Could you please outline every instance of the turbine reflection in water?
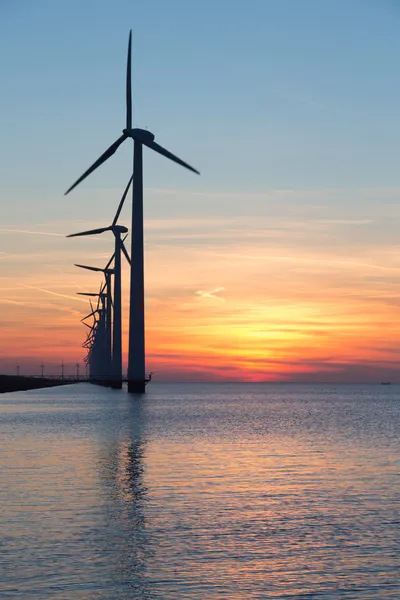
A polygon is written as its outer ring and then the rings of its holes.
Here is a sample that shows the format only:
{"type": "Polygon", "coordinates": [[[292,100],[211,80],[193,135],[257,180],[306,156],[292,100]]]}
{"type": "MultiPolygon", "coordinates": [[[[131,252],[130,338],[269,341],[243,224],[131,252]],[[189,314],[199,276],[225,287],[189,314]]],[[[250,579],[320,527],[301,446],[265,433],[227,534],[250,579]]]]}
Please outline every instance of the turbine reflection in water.
{"type": "Polygon", "coordinates": [[[144,482],[144,462],[146,442],[144,438],[142,409],[139,401],[135,406],[128,406],[127,429],[122,432],[117,432],[104,449],[104,454],[101,459],[100,469],[105,490],[109,499],[106,518],[110,528],[110,533],[114,538],[114,562],[116,566],[115,578],[119,585],[123,582],[135,596],[144,599],[150,597],[149,583],[146,574],[149,559],[152,555],[150,541],[146,531],[145,506],[147,499],[147,489],[144,482]]]}

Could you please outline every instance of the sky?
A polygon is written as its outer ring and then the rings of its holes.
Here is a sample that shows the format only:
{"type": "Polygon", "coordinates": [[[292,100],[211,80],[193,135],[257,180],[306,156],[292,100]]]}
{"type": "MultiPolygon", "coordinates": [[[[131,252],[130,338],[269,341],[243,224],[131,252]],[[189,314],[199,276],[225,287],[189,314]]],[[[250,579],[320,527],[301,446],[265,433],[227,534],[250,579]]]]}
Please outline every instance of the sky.
{"type": "MultiPolygon", "coordinates": [[[[132,169],[132,149],[128,143],[66,198],[63,193],[122,132],[125,115],[125,66],[129,28],[133,30],[132,63],[134,125],[153,131],[158,142],[201,171],[200,177],[151,152],[145,151],[144,184],[146,320],[146,367],[158,381],[399,381],[400,233],[400,182],[398,159],[400,152],[400,6],[396,0],[204,0],[200,3],[183,0],[67,0],[1,0],[0,5],[0,134],[0,372],[39,373],[42,360],[47,374],[59,371],[62,360],[71,373],[84,356],[85,327],[79,322],[89,311],[86,299],[76,295],[79,291],[97,291],[102,279],[73,265],[77,262],[103,267],[113,251],[112,235],[67,240],[66,234],[110,224],[132,169]]],[[[123,275],[125,365],[127,351],[129,270],[125,264],[123,275]]],[[[130,204],[125,205],[120,222],[130,227],[130,204]]]]}

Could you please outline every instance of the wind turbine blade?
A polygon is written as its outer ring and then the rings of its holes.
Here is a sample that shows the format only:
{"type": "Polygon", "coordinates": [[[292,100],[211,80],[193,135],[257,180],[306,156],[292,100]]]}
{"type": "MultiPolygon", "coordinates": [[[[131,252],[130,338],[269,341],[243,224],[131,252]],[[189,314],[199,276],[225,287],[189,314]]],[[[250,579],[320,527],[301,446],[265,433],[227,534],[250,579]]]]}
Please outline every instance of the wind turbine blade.
{"type": "Polygon", "coordinates": [[[96,293],[86,293],[78,292],[77,295],[80,295],[93,297],[97,297],[99,295],[96,293]]]}
{"type": "Polygon", "coordinates": [[[97,311],[99,311],[100,302],[101,300],[103,291],[105,287],[106,283],[102,284],[100,284],[99,292],[98,294],[97,311]]]}
{"type": "Polygon", "coordinates": [[[100,234],[106,231],[110,230],[110,227],[106,227],[104,228],[100,228],[77,233],[68,235],[66,237],[70,238],[71,237],[75,237],[91,235],[100,234]]]}
{"type": "Polygon", "coordinates": [[[127,251],[123,240],[121,240],[121,246],[122,252],[123,252],[126,259],[129,265],[131,265],[131,260],[127,251]]]}
{"type": "Polygon", "coordinates": [[[103,272],[106,270],[101,268],[88,266],[79,264],[74,264],[74,266],[85,269],[97,272],[103,272]]]}
{"type": "Polygon", "coordinates": [[[132,127],[132,102],[131,79],[131,56],[132,34],[132,30],[130,30],[128,46],[127,63],[126,86],[126,129],[131,131],[132,127]]]}
{"type": "Polygon", "coordinates": [[[199,175],[201,173],[195,169],[158,144],[152,140],[152,142],[148,141],[143,141],[142,143],[153,150],[171,160],[182,166],[199,175]]]}
{"type": "Polygon", "coordinates": [[[93,310],[92,312],[87,315],[83,318],[82,317],[81,322],[83,322],[88,318],[95,315],[96,311],[97,310],[93,310]]]}
{"type": "Polygon", "coordinates": [[[107,271],[109,268],[111,264],[114,259],[115,255],[115,251],[109,260],[106,266],[103,270],[103,271],[107,271]]]}
{"type": "Polygon", "coordinates": [[[110,146],[93,164],[65,193],[64,195],[66,195],[103,163],[115,153],[118,148],[127,137],[127,136],[124,132],[123,135],[110,146]]]}
{"type": "Polygon", "coordinates": [[[92,311],[94,312],[90,313],[83,318],[82,317],[81,322],[88,326],[89,328],[90,326],[85,323],[84,322],[84,321],[92,316],[94,316],[96,311],[92,311]]]}
{"type": "Polygon", "coordinates": [[[133,175],[132,175],[126,187],[122,197],[121,199],[112,224],[112,227],[116,225],[122,209],[131,184],[133,180],[133,175]]]}

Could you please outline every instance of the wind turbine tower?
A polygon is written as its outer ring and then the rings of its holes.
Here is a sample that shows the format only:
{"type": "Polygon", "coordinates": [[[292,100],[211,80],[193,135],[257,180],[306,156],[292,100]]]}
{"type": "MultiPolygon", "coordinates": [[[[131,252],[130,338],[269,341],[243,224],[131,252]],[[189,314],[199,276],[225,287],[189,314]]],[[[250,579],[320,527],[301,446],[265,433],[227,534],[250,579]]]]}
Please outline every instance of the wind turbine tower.
{"type": "Polygon", "coordinates": [[[132,112],[131,73],[131,54],[132,32],[130,30],[128,48],[126,82],[126,126],[123,130],[122,134],[65,193],[67,194],[116,152],[118,148],[126,139],[131,138],[134,144],[133,161],[132,216],[131,268],[130,287],[130,305],[128,375],[128,391],[134,393],[145,393],[145,336],[144,301],[144,259],[143,236],[143,145],[195,173],[200,174],[197,170],[155,142],[155,136],[149,131],[133,127],[132,112]]]}

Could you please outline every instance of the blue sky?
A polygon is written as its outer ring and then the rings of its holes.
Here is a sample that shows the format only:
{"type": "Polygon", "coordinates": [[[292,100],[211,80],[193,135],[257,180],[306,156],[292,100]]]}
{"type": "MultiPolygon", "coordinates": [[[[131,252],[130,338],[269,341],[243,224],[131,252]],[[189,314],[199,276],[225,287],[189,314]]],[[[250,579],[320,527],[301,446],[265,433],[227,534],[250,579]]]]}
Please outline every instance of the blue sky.
{"type": "MultiPolygon", "coordinates": [[[[145,186],[199,191],[238,192],[286,189],[397,186],[400,143],[399,107],[400,83],[398,72],[400,10],[396,2],[385,0],[324,1],[316,0],[252,0],[246,3],[233,0],[205,0],[201,2],[150,0],[145,2],[90,0],[70,0],[66,2],[16,0],[0,4],[0,37],[2,93],[0,99],[2,142],[0,149],[2,219],[12,222],[21,217],[14,200],[28,206],[34,201],[36,210],[62,217],[66,208],[62,193],[120,133],[123,126],[125,59],[128,31],[133,28],[133,72],[135,123],[154,132],[158,140],[202,171],[199,179],[156,156],[146,155],[145,186]],[[4,206],[10,197],[13,206],[4,206]]],[[[68,201],[72,207],[99,188],[118,188],[127,177],[132,153],[127,145],[68,201]]]]}

